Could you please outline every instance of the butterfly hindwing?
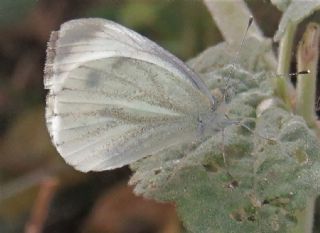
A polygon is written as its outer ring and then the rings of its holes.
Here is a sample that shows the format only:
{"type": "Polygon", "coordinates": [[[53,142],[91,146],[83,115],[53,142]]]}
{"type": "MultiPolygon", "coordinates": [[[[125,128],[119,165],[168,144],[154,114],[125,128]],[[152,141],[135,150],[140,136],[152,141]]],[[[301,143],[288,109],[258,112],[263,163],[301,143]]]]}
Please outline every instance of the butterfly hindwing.
{"type": "Polygon", "coordinates": [[[199,124],[199,114],[211,111],[212,100],[194,82],[202,83],[182,62],[152,42],[128,29],[107,20],[89,19],[89,21],[79,20],[64,24],[59,32],[53,33],[49,46],[46,67],[45,87],[49,90],[46,116],[48,128],[54,144],[61,155],[67,162],[82,171],[111,169],[123,166],[175,144],[188,142],[195,138],[199,124]],[[97,27],[90,27],[91,23],[97,27]]]}

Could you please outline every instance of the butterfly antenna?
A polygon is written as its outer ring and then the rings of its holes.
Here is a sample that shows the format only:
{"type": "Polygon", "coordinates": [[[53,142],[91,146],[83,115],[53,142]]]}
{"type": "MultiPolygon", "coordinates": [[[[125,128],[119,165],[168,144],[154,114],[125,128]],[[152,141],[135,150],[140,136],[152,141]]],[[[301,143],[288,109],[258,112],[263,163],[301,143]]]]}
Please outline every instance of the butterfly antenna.
{"type": "Polygon", "coordinates": [[[291,77],[300,75],[309,74],[310,74],[310,70],[303,70],[303,71],[292,73],[287,74],[291,77]]]}
{"type": "MultiPolygon", "coordinates": [[[[253,16],[250,16],[248,22],[246,29],[241,41],[238,51],[236,53],[235,59],[233,59],[232,66],[234,69],[235,64],[239,62],[240,56],[240,52],[244,44],[244,42],[247,36],[247,34],[253,22],[253,16]]],[[[234,70],[232,69],[231,69],[228,74],[224,91],[223,96],[224,101],[226,101],[226,98],[227,90],[229,86],[229,82],[231,78],[231,76],[234,70]]]]}
{"type": "Polygon", "coordinates": [[[279,73],[274,75],[277,76],[284,76],[291,77],[289,78],[295,77],[299,75],[301,75],[310,74],[310,70],[302,70],[304,71],[296,72],[287,74],[283,74],[279,73]]]}

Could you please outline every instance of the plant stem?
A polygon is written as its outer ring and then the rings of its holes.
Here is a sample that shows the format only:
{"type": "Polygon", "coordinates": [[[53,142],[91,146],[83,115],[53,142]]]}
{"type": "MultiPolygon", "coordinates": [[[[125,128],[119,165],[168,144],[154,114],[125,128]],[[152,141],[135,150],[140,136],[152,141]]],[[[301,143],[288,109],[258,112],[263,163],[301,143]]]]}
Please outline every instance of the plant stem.
{"type": "MultiPolygon", "coordinates": [[[[239,39],[239,35],[243,35],[245,31],[248,24],[248,21],[252,14],[250,10],[244,0],[231,1],[203,0],[214,21],[218,27],[226,42],[230,44],[239,44],[240,46],[241,40],[239,39]]],[[[254,20],[249,30],[247,33],[247,37],[254,37],[262,41],[268,39],[264,37],[264,35],[254,20]]],[[[276,68],[276,60],[275,56],[271,50],[265,54],[264,58],[267,65],[269,69],[274,71],[276,68]]]]}
{"type": "MultiPolygon", "coordinates": [[[[319,26],[315,23],[309,23],[303,37],[299,43],[297,53],[297,71],[299,72],[309,70],[309,74],[298,75],[297,90],[297,97],[296,112],[303,117],[309,126],[309,127],[317,129],[317,133],[319,134],[319,131],[316,126],[315,101],[316,92],[316,88],[317,66],[319,55],[318,56],[319,50],[318,46],[319,42],[320,32],[319,26]]],[[[298,224],[295,232],[313,233],[313,228],[314,206],[315,204],[316,196],[311,196],[307,201],[305,209],[297,214],[298,224]]]]}
{"type": "MultiPolygon", "coordinates": [[[[249,9],[244,0],[232,1],[221,1],[203,0],[214,21],[220,30],[225,40],[226,41],[231,44],[240,44],[239,35],[242,35],[244,33],[250,17],[252,15],[249,9]]],[[[247,32],[248,37],[253,36],[257,38],[263,38],[263,34],[257,24],[253,22],[248,33],[247,32]]]]}
{"type": "Polygon", "coordinates": [[[308,199],[306,203],[306,208],[301,211],[300,211],[295,214],[298,220],[298,224],[294,228],[291,233],[313,233],[314,214],[315,206],[316,196],[313,196],[308,199]]]}
{"type": "Polygon", "coordinates": [[[305,32],[302,39],[299,44],[297,54],[297,71],[299,72],[309,70],[310,74],[298,75],[297,88],[297,95],[296,112],[304,118],[307,123],[309,127],[314,128],[316,125],[315,121],[316,121],[315,109],[316,91],[317,66],[319,55],[319,48],[318,48],[320,32],[319,26],[315,23],[309,23],[305,32]]]}
{"type": "Polygon", "coordinates": [[[280,74],[288,74],[290,69],[291,53],[292,53],[293,41],[296,29],[296,25],[292,23],[289,23],[284,35],[281,40],[280,42],[279,55],[279,60],[277,72],[280,74]]]}
{"type": "Polygon", "coordinates": [[[294,89],[287,77],[287,74],[288,76],[290,70],[291,56],[293,46],[293,42],[296,29],[296,25],[292,23],[289,23],[284,35],[281,40],[280,42],[279,53],[279,60],[277,69],[277,73],[280,75],[276,80],[276,90],[277,94],[285,103],[288,107],[292,107],[291,100],[291,92],[292,94],[294,89]]]}

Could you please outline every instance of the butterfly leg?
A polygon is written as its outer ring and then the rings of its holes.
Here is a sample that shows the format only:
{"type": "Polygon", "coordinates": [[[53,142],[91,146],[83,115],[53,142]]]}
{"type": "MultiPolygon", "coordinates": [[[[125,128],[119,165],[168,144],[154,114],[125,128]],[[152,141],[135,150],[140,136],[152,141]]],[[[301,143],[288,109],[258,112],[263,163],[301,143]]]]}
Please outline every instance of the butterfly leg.
{"type": "Polygon", "coordinates": [[[224,144],[225,140],[225,128],[226,130],[225,126],[222,130],[222,151],[223,161],[226,168],[227,166],[227,164],[225,150],[225,142],[224,144]]]}
{"type": "Polygon", "coordinates": [[[235,178],[231,173],[228,167],[225,148],[225,142],[224,144],[225,138],[225,131],[226,127],[223,127],[221,131],[222,135],[222,153],[223,161],[226,172],[226,173],[229,177],[230,178],[230,182],[227,183],[225,187],[227,188],[234,189],[237,185],[238,187],[238,182],[235,178]]]}
{"type": "Polygon", "coordinates": [[[225,116],[228,120],[232,121],[232,123],[242,127],[249,131],[250,132],[255,136],[257,136],[268,141],[273,142],[277,142],[277,140],[275,139],[266,137],[258,133],[254,130],[253,130],[247,125],[242,122],[242,120],[231,120],[229,116],[226,113],[225,116]]]}

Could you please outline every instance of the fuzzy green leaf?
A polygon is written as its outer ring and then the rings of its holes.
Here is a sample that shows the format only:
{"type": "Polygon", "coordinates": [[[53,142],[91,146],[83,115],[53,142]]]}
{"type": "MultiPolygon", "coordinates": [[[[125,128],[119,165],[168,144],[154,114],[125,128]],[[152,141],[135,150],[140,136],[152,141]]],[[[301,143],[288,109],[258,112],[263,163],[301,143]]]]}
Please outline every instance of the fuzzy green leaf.
{"type": "MultiPolygon", "coordinates": [[[[283,233],[290,232],[297,222],[295,215],[296,211],[303,209],[309,196],[320,192],[320,145],[315,135],[306,125],[303,119],[281,108],[281,100],[274,99],[270,75],[264,72],[256,74],[231,65],[217,69],[218,58],[212,58],[210,50],[203,55],[209,67],[202,66],[202,77],[212,90],[223,89],[228,81],[230,87],[228,91],[228,102],[219,106],[215,113],[217,120],[217,130],[209,137],[191,144],[165,150],[160,153],[137,162],[130,167],[135,171],[129,183],[135,186],[135,193],[160,201],[176,203],[178,213],[187,231],[191,233],[233,233],[254,232],[269,233],[279,232],[283,233]],[[226,113],[229,119],[223,118],[226,113]]],[[[191,64],[200,61],[195,59],[191,64]]],[[[255,70],[254,64],[251,70],[255,70]]]]}
{"type": "Polygon", "coordinates": [[[239,48],[239,45],[230,46],[230,44],[226,42],[223,42],[215,46],[210,47],[188,62],[188,65],[193,68],[196,72],[201,73],[208,73],[222,67],[226,64],[238,64],[248,71],[257,71],[270,70],[264,55],[271,50],[271,41],[266,39],[258,39],[255,37],[248,37],[245,41],[242,48],[239,48]],[[236,58],[235,56],[238,52],[239,54],[236,58]]]}

